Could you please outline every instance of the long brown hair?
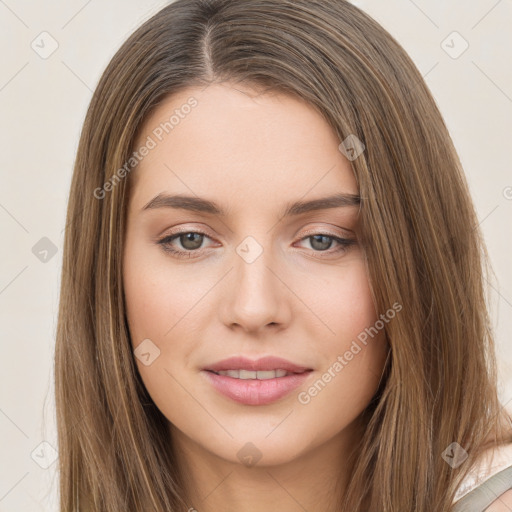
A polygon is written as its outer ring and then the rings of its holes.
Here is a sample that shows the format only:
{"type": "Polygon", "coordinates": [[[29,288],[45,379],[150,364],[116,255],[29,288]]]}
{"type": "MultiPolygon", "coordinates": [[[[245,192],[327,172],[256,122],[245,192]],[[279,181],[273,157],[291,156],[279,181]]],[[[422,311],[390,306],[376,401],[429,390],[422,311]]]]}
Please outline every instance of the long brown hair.
{"type": "Polygon", "coordinates": [[[124,308],[121,261],[131,176],[118,172],[131,157],[138,128],[165,97],[188,87],[230,81],[299,96],[318,109],[341,140],[354,134],[366,148],[351,164],[359,186],[364,247],[373,296],[379,314],[398,300],[404,310],[385,326],[391,352],[379,392],[365,412],[365,431],[355,459],[348,488],[339,497],[340,510],[392,512],[449,511],[457,486],[485,447],[511,441],[510,426],[497,396],[493,340],[485,302],[485,251],[461,165],[438,108],[415,65],[395,39],[368,15],[344,0],[179,0],[167,6],[136,30],[115,54],[101,78],[90,103],[79,142],[68,206],[55,360],[56,398],[60,462],[61,511],[185,511],[183,483],[172,452],[167,421],[149,397],[134,362],[124,308]],[[441,454],[455,441],[468,453],[468,459],[456,469],[447,464],[441,454]]]}

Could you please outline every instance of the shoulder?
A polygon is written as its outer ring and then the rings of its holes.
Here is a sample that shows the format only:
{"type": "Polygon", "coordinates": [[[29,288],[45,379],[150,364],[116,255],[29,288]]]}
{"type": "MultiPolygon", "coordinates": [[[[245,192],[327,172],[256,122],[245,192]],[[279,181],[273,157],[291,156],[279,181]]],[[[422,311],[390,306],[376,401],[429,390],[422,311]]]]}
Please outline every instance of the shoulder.
{"type": "Polygon", "coordinates": [[[512,508],[512,488],[500,496],[493,502],[491,504],[484,512],[509,512],[512,508]]]}
{"type": "Polygon", "coordinates": [[[461,504],[472,503],[472,500],[483,500],[480,496],[485,495],[485,503],[480,510],[492,512],[498,512],[501,510],[508,512],[512,511],[512,507],[508,503],[512,498],[512,490],[510,486],[512,474],[512,443],[503,445],[495,446],[485,451],[461,484],[457,492],[454,502],[461,502],[461,504]],[[494,502],[490,502],[491,497],[496,497],[494,502]],[[488,506],[484,510],[483,506],[488,506]]]}

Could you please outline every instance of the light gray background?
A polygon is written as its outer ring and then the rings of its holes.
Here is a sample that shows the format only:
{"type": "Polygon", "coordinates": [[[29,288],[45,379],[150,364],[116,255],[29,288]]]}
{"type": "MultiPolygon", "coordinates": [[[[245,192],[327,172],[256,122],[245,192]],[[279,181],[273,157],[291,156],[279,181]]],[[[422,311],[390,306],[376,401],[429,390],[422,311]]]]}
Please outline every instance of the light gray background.
{"type": "MultiPolygon", "coordinates": [[[[0,512],[57,511],[56,440],[54,413],[53,358],[66,202],[80,129],[92,92],[111,57],[131,32],[169,2],[150,0],[92,0],[52,1],[0,0],[0,39],[3,49],[0,73],[1,153],[0,223],[2,230],[0,281],[1,344],[0,371],[2,382],[0,393],[0,512]],[[56,248],[56,255],[37,254],[41,238],[47,237],[56,248]],[[46,57],[53,44],[58,48],[46,57]]],[[[394,35],[412,57],[430,87],[447,124],[466,171],[497,280],[489,289],[499,354],[501,396],[503,403],[512,404],[512,345],[508,337],[512,329],[512,277],[511,264],[512,175],[510,167],[512,96],[511,40],[512,8],[511,0],[389,0],[353,0],[394,35]],[[469,46],[460,56],[466,40],[469,46]]]]}

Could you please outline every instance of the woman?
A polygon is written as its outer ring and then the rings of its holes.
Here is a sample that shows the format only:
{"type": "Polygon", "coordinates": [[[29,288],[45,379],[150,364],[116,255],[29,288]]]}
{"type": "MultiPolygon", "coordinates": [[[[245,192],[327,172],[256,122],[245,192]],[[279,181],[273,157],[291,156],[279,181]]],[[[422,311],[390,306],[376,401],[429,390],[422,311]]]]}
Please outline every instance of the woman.
{"type": "Polygon", "coordinates": [[[459,159],[438,109],[419,72],[399,44],[369,16],[344,0],[178,0],[160,11],[129,38],[110,62],[91,101],[79,144],[69,202],[56,352],[56,378],[61,480],[61,510],[208,511],[221,510],[402,511],[493,510],[510,497],[512,424],[497,397],[493,342],[484,298],[481,237],[459,159]]]}

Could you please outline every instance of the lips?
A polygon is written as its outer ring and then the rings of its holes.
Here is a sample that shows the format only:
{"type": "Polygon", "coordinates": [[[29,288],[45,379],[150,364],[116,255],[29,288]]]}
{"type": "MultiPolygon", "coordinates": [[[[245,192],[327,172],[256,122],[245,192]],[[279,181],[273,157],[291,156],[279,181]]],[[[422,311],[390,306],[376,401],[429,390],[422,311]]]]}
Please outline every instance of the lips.
{"type": "Polygon", "coordinates": [[[271,356],[267,356],[254,361],[244,357],[232,357],[207,366],[202,369],[218,373],[220,371],[224,372],[230,370],[242,370],[254,372],[262,371],[269,371],[284,370],[289,373],[302,373],[312,369],[305,366],[295,364],[288,360],[282,358],[271,356]]]}
{"type": "Polygon", "coordinates": [[[304,366],[296,364],[284,359],[270,356],[253,361],[242,357],[232,357],[205,367],[201,372],[216,391],[236,402],[247,405],[267,405],[282,399],[307,381],[313,370],[304,366]]]}
{"type": "Polygon", "coordinates": [[[294,375],[295,373],[284,370],[285,369],[259,371],[255,371],[240,369],[242,370],[230,370],[214,372],[218,375],[227,376],[233,378],[245,380],[250,379],[265,380],[284,377],[290,375],[294,375]]]}

